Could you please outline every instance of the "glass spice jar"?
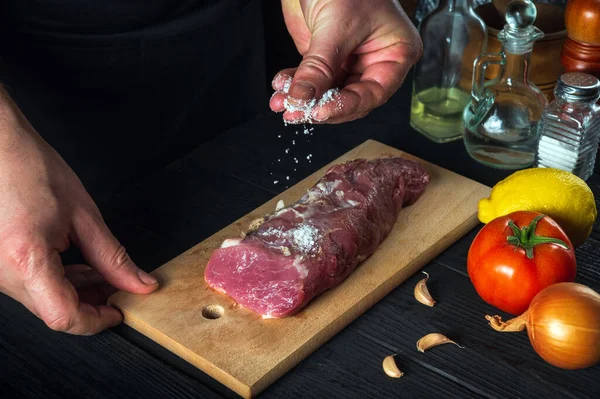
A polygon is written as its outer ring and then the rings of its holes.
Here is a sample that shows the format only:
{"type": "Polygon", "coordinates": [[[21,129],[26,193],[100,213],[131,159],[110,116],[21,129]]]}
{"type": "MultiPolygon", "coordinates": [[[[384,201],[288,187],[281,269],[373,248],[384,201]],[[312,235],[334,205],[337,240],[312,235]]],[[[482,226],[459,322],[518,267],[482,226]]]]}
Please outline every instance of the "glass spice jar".
{"type": "Polygon", "coordinates": [[[560,76],[554,91],[556,98],[547,106],[542,115],[541,126],[541,132],[536,153],[536,166],[556,168],[568,171],[586,180],[592,175],[600,138],[600,107],[596,103],[600,95],[600,80],[594,76],[580,72],[569,72],[560,76]]]}

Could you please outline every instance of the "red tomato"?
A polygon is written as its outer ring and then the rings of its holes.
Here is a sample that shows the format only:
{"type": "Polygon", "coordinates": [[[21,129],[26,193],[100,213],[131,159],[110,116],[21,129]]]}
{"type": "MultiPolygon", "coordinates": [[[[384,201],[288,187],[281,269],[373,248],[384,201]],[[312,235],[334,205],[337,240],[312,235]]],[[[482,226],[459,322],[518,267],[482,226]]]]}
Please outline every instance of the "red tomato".
{"type": "Polygon", "coordinates": [[[534,296],[545,287],[558,282],[573,282],[576,274],[576,261],[573,246],[562,228],[551,218],[536,212],[519,211],[492,220],[480,230],[470,247],[467,260],[468,274],[477,292],[483,300],[501,310],[516,315],[525,312],[534,296]]]}

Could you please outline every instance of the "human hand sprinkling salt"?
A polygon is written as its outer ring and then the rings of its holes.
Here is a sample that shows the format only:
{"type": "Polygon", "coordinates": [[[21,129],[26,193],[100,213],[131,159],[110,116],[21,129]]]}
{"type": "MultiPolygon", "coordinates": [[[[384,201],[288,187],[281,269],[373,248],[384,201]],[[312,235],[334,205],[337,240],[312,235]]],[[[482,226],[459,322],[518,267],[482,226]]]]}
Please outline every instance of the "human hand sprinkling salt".
{"type": "Polygon", "coordinates": [[[397,0],[336,0],[281,0],[286,25],[303,59],[297,68],[284,69],[275,76],[272,85],[275,92],[270,101],[271,110],[282,113],[285,123],[340,123],[364,117],[373,109],[383,104],[398,90],[409,70],[420,57],[422,50],[422,45],[418,32],[402,9],[397,0]]]}

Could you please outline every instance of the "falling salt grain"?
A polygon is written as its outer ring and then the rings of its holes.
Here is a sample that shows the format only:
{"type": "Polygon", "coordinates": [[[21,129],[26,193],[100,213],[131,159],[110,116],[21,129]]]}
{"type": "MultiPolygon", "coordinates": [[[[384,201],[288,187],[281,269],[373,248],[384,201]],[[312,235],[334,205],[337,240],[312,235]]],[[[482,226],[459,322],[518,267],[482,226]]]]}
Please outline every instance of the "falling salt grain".
{"type": "Polygon", "coordinates": [[[285,151],[286,154],[289,153],[289,148],[286,148],[285,151]]]}
{"type": "Polygon", "coordinates": [[[292,140],[292,145],[295,145],[295,140],[292,140]]]}
{"type": "Polygon", "coordinates": [[[290,177],[288,176],[285,177],[287,178],[285,179],[290,180],[290,177]]]}
{"type": "Polygon", "coordinates": [[[277,184],[278,184],[278,182],[280,181],[276,180],[272,183],[277,184]]]}
{"type": "Polygon", "coordinates": [[[281,138],[281,135],[278,135],[278,138],[281,138]]]}

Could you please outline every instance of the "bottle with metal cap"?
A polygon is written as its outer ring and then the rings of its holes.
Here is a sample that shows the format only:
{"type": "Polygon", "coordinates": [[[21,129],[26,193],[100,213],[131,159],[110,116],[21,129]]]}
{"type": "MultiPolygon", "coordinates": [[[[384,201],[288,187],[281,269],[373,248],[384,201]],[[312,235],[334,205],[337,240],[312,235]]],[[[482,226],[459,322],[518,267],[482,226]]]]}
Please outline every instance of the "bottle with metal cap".
{"type": "Polygon", "coordinates": [[[546,108],[542,116],[541,133],[536,152],[536,166],[557,168],[571,172],[585,180],[589,178],[593,172],[600,136],[600,107],[595,103],[600,97],[600,80],[589,74],[578,72],[569,72],[560,76],[554,89],[555,99],[546,108]]]}
{"type": "Polygon", "coordinates": [[[537,15],[537,9],[530,0],[512,0],[507,7],[505,15],[506,24],[498,37],[502,44],[501,52],[482,54],[475,60],[472,81],[471,97],[463,112],[464,140],[467,151],[471,157],[483,164],[497,168],[508,169],[520,169],[534,165],[541,115],[548,102],[543,92],[529,80],[530,57],[533,50],[534,42],[544,36],[543,32],[533,25],[537,15]],[[485,83],[485,71],[487,67],[494,64],[500,65],[500,75],[485,83]]]}

